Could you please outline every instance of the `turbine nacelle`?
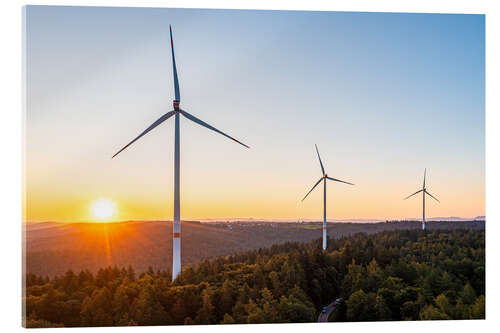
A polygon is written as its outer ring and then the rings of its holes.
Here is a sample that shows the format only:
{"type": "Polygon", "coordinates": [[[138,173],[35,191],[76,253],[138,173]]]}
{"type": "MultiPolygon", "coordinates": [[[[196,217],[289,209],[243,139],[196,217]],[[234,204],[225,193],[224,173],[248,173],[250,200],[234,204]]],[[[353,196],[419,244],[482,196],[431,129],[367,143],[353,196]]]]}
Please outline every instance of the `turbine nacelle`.
{"type": "Polygon", "coordinates": [[[180,101],[176,100],[173,100],[173,106],[174,110],[178,112],[179,110],[180,112],[180,101]]]}

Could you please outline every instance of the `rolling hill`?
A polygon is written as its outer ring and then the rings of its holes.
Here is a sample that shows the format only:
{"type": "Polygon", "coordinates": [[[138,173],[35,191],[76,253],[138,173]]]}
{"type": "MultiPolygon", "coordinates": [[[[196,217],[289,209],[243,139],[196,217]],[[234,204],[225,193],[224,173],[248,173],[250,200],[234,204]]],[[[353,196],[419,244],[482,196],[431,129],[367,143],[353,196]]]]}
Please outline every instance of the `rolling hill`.
{"type": "MultiPolygon", "coordinates": [[[[26,272],[46,276],[60,275],[70,269],[76,272],[85,269],[95,272],[100,268],[107,266],[132,266],[137,272],[146,271],[150,266],[155,270],[170,270],[172,250],[172,221],[131,221],[115,223],[66,223],[46,222],[28,223],[24,225],[25,234],[26,272]]],[[[206,223],[182,221],[182,265],[193,264],[203,259],[243,252],[249,250],[263,248],[276,244],[292,241],[307,242],[321,237],[321,224],[317,222],[297,223],[247,222],[214,222],[206,223]]],[[[360,232],[373,233],[387,230],[420,228],[420,223],[412,221],[404,222],[358,223],[328,223],[328,236],[337,238],[360,232]]],[[[466,228],[483,229],[486,222],[480,221],[460,222],[428,222],[428,229],[455,228],[466,228]]]]}

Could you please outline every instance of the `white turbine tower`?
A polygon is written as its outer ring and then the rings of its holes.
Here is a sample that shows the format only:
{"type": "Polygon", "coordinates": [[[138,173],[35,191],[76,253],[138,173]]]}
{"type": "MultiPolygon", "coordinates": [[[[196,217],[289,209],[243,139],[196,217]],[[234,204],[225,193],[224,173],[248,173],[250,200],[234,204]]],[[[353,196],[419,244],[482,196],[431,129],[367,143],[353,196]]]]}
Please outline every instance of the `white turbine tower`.
{"type": "Polygon", "coordinates": [[[173,106],[174,110],[166,113],[157,120],[133,140],[113,155],[113,158],[143,136],[165,121],[172,116],[175,116],[175,126],[174,179],[174,212],[173,235],[173,256],[172,281],[177,277],[181,270],[181,242],[180,197],[180,137],[179,132],[180,114],[192,121],[200,125],[216,132],[248,148],[248,146],[190,114],[180,108],[180,98],[179,85],[175,59],[171,25],[170,27],[170,33],[173,71],[175,98],[173,102],[173,106]]]}
{"type": "Polygon", "coordinates": [[[422,192],[423,208],[422,226],[422,230],[425,230],[426,221],[425,216],[425,197],[426,193],[428,195],[437,201],[440,202],[439,200],[427,191],[426,186],[426,169],[424,169],[424,177],[422,189],[421,189],[405,198],[403,199],[405,200],[421,192],[422,192]]]}
{"type": "Polygon", "coordinates": [[[326,179],[330,180],[345,183],[351,185],[355,185],[353,184],[348,182],[333,178],[329,177],[325,172],[320,156],[317,146],[315,145],[317,153],[321,168],[322,176],[315,184],[312,188],[305,196],[302,200],[303,202],[306,198],[314,189],[321,181],[323,181],[324,187],[323,200],[324,198],[324,215],[322,231],[323,231],[323,250],[326,250],[327,245],[326,222],[326,179]]]}

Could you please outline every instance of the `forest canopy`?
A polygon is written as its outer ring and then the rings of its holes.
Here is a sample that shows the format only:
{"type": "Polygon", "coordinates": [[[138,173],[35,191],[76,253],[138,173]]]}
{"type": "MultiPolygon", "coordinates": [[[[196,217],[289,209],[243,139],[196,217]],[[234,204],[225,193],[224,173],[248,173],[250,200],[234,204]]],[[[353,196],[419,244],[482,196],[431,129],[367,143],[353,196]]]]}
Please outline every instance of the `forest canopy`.
{"type": "Polygon", "coordinates": [[[76,273],[70,270],[63,274],[52,278],[26,274],[25,305],[25,327],[117,326],[138,325],[267,323],[292,322],[315,322],[322,307],[342,298],[330,317],[330,321],[423,320],[448,319],[485,319],[485,230],[454,229],[425,232],[420,230],[396,230],[372,234],[360,233],[335,240],[329,238],[327,251],[320,250],[321,240],[304,243],[287,243],[253,251],[207,260],[185,268],[180,276],[172,283],[170,271],[149,271],[136,273],[132,267],[105,267],[94,274],[86,270],[76,273]]]}

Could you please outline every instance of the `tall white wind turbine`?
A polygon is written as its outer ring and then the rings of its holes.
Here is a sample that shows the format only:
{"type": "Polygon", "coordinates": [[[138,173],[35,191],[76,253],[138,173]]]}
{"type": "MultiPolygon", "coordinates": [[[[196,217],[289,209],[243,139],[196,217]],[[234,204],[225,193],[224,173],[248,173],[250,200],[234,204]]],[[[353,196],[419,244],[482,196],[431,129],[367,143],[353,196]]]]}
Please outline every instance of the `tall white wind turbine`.
{"type": "Polygon", "coordinates": [[[175,59],[171,25],[170,28],[171,50],[172,55],[173,73],[175,96],[173,103],[174,110],[166,113],[153,123],[138,136],[112,156],[113,158],[143,136],[174,115],[175,119],[174,168],[174,212],[173,235],[173,256],[172,281],[177,277],[181,270],[181,242],[180,197],[180,130],[179,126],[181,114],[188,119],[200,125],[218,133],[248,148],[248,146],[217,129],[180,108],[180,95],[178,78],[175,59]]]}
{"type": "Polygon", "coordinates": [[[422,230],[425,230],[426,223],[425,214],[425,197],[426,193],[428,195],[437,201],[440,202],[439,200],[427,191],[426,186],[426,169],[424,169],[424,176],[422,189],[421,189],[405,198],[403,199],[405,200],[421,192],[422,192],[423,207],[422,226],[422,230]]]}
{"type": "Polygon", "coordinates": [[[323,166],[317,146],[315,145],[316,150],[320,164],[321,168],[322,176],[314,185],[310,191],[309,191],[302,200],[303,202],[306,198],[314,189],[321,181],[323,181],[324,189],[323,197],[324,201],[324,215],[322,231],[323,231],[323,250],[326,250],[327,245],[326,222],[326,180],[330,180],[347,184],[351,185],[355,185],[353,184],[348,182],[333,178],[329,177],[326,173],[323,166]]]}

